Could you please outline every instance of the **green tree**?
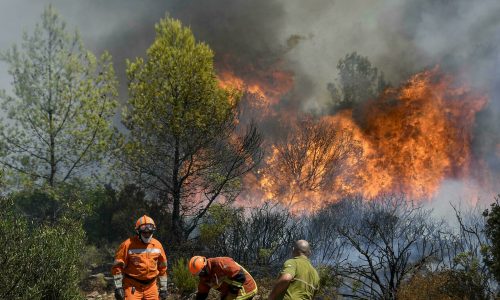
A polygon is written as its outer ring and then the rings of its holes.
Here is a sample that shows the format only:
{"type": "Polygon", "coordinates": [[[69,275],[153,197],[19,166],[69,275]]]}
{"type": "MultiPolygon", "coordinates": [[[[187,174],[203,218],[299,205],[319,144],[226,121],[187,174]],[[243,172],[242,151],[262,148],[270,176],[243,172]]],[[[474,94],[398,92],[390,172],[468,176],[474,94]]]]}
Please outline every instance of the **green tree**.
{"type": "Polygon", "coordinates": [[[229,250],[227,248],[229,237],[233,229],[239,229],[239,233],[244,234],[243,228],[244,212],[242,208],[235,208],[229,205],[215,204],[210,207],[207,213],[204,217],[199,227],[201,243],[207,247],[211,256],[230,256],[229,250]]]}
{"type": "Polygon", "coordinates": [[[483,256],[484,254],[484,261],[490,271],[498,282],[500,282],[500,202],[500,194],[495,198],[495,202],[491,204],[490,209],[486,209],[483,214],[486,219],[485,232],[487,236],[491,243],[490,245],[484,245],[482,251],[483,256]]]}
{"type": "Polygon", "coordinates": [[[260,146],[261,136],[253,125],[249,126],[244,134],[237,136],[237,118],[236,109],[242,94],[238,90],[221,88],[216,77],[213,64],[213,53],[207,45],[196,41],[190,29],[182,26],[181,22],[165,17],[156,26],[156,39],[147,51],[147,59],[138,58],[133,62],[128,62],[127,71],[129,78],[129,109],[124,112],[123,121],[129,133],[124,152],[123,161],[136,180],[150,192],[155,192],[161,200],[163,209],[171,211],[171,223],[174,238],[185,240],[198,223],[212,203],[222,196],[227,200],[232,201],[239,191],[241,176],[252,169],[261,158],[260,146]]]}
{"type": "MultiPolygon", "coordinates": [[[[93,190],[94,194],[91,201],[92,213],[85,220],[84,225],[88,238],[89,242],[95,245],[102,245],[108,243],[121,242],[126,238],[134,233],[134,226],[137,219],[144,214],[150,215],[155,220],[157,227],[162,227],[160,222],[156,219],[154,214],[151,214],[151,208],[149,204],[145,199],[144,191],[138,187],[132,184],[128,184],[118,191],[108,186],[101,190],[93,190]]],[[[163,233],[163,228],[159,228],[159,232],[155,233],[156,238],[158,233],[163,233]]]]}
{"type": "Polygon", "coordinates": [[[28,183],[32,182],[54,186],[62,182],[66,182],[80,172],[91,172],[109,149],[109,141],[113,133],[111,122],[117,102],[116,81],[110,55],[106,52],[98,59],[84,47],[77,31],[73,34],[68,33],[66,26],[52,7],[48,6],[44,11],[41,24],[37,25],[32,35],[24,34],[20,50],[16,45],[1,54],[0,58],[9,65],[9,73],[13,78],[13,97],[3,91],[0,94],[3,109],[7,112],[0,127],[0,163],[28,183]]]}
{"type": "Polygon", "coordinates": [[[334,109],[347,107],[351,108],[355,105],[370,99],[376,98],[388,85],[384,78],[383,73],[371,64],[367,57],[363,57],[355,52],[352,52],[339,61],[337,65],[338,75],[337,83],[328,83],[327,87],[332,97],[334,109]]]}

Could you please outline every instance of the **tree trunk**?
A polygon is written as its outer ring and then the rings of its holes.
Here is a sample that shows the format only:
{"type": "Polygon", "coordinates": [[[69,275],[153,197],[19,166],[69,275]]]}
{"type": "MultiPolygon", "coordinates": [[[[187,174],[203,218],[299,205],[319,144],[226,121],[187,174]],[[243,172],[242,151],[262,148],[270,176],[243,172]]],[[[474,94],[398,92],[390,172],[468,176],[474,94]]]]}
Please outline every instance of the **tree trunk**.
{"type": "Polygon", "coordinates": [[[179,141],[177,138],[175,144],[174,163],[172,175],[172,183],[173,189],[172,193],[173,201],[172,219],[173,239],[177,242],[181,242],[185,240],[184,235],[180,213],[181,191],[181,187],[179,181],[179,170],[180,166],[179,151],[179,141]]]}

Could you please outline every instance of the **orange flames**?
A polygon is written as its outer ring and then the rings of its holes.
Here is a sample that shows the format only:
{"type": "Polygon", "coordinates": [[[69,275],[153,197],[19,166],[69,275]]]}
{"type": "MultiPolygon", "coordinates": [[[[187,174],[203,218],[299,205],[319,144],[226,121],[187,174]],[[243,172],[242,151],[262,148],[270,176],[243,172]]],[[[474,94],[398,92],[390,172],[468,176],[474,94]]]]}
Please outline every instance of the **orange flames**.
{"type": "Polygon", "coordinates": [[[369,143],[374,152],[366,157],[360,175],[363,179],[361,192],[365,196],[375,196],[381,193],[403,193],[414,199],[428,198],[433,196],[445,178],[464,179],[470,175],[473,159],[471,151],[472,132],[476,113],[483,109],[487,102],[487,98],[474,92],[468,87],[454,85],[453,77],[440,74],[438,67],[413,76],[403,87],[388,90],[382,97],[367,104],[362,114],[364,133],[363,143],[369,143]]]}
{"type": "Polygon", "coordinates": [[[245,92],[245,96],[247,100],[244,105],[250,106],[248,108],[253,111],[258,111],[259,117],[265,117],[270,115],[274,115],[277,113],[273,110],[273,106],[279,103],[282,96],[288,92],[293,87],[293,77],[291,73],[277,70],[273,70],[266,73],[258,72],[256,78],[254,73],[252,77],[245,78],[237,76],[236,74],[228,69],[226,69],[218,73],[219,83],[222,87],[232,87],[245,92]]]}
{"type": "MultiPolygon", "coordinates": [[[[388,89],[377,99],[371,100],[350,110],[344,110],[316,121],[316,125],[303,132],[294,120],[287,127],[291,129],[284,143],[274,142],[267,151],[267,158],[258,173],[245,179],[245,183],[252,194],[260,196],[264,200],[278,200],[289,205],[295,210],[310,210],[345,197],[358,195],[369,198],[391,193],[402,193],[412,199],[429,199],[434,196],[445,179],[468,180],[473,174],[472,170],[478,161],[474,158],[471,149],[472,134],[476,113],[483,109],[487,103],[487,98],[466,86],[458,86],[452,76],[442,74],[437,67],[415,75],[400,87],[388,89]],[[337,135],[330,138],[329,143],[338,144],[346,143],[346,153],[336,159],[332,158],[338,150],[332,145],[323,145],[318,141],[307,144],[307,137],[316,132],[319,124],[327,124],[337,135]],[[320,154],[323,162],[318,163],[320,154]],[[306,181],[314,176],[313,181],[306,181]]],[[[245,83],[241,80],[235,83],[256,95],[267,105],[264,110],[280,101],[280,90],[272,89],[253,81],[245,83]]],[[[226,83],[236,79],[231,73],[223,74],[220,79],[226,83]]],[[[280,114],[278,111],[268,115],[280,114]]]]}
{"type": "Polygon", "coordinates": [[[345,181],[341,175],[337,182],[340,191],[345,190],[370,198],[389,193],[402,193],[413,199],[428,199],[434,196],[444,179],[454,179],[465,180],[469,178],[474,160],[471,150],[472,132],[476,113],[483,109],[487,102],[487,98],[474,92],[469,88],[455,85],[452,77],[441,74],[437,68],[414,76],[400,88],[387,90],[380,98],[369,102],[359,109],[357,118],[362,119],[360,127],[350,117],[351,111],[332,117],[345,126],[355,128],[356,137],[363,145],[364,153],[356,173],[356,180],[345,181]]]}

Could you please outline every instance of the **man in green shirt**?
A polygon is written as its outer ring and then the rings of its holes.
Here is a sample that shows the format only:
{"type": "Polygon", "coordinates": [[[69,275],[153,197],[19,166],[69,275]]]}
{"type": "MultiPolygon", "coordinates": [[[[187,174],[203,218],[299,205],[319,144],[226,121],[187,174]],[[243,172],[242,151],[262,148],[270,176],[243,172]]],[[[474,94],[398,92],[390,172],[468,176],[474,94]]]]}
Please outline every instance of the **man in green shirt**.
{"type": "Polygon", "coordinates": [[[293,258],[286,261],[281,272],[281,274],[269,295],[269,300],[308,300],[313,298],[319,287],[319,275],[308,258],[311,254],[309,243],[304,240],[299,240],[295,242],[292,254],[293,254],[293,258]]]}

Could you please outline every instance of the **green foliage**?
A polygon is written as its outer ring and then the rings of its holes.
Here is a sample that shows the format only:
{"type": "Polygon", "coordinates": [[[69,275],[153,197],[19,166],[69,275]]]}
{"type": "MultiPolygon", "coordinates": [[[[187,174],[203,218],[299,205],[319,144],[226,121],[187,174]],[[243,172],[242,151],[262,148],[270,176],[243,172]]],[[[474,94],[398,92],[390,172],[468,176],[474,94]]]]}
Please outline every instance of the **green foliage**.
{"type": "Polygon", "coordinates": [[[184,296],[188,295],[196,291],[198,283],[198,279],[197,276],[193,276],[190,272],[188,266],[188,259],[180,258],[174,262],[170,276],[171,279],[178,291],[178,293],[184,296]]]}
{"type": "Polygon", "coordinates": [[[336,277],[334,267],[326,265],[321,265],[317,269],[320,279],[319,285],[319,289],[316,295],[318,296],[322,296],[335,299],[337,295],[337,289],[340,287],[341,283],[337,275],[336,277]]]}
{"type": "Polygon", "coordinates": [[[234,104],[229,100],[235,95],[219,87],[215,75],[213,64],[213,52],[205,43],[197,43],[190,29],[182,26],[180,21],[167,18],[162,20],[155,26],[157,37],[147,52],[147,61],[139,58],[134,62],[127,62],[127,71],[130,81],[129,90],[131,95],[129,102],[132,109],[131,114],[125,113],[128,126],[137,126],[150,131],[160,130],[178,138],[187,138],[202,137],[206,135],[213,136],[219,128],[219,125],[225,122],[231,114],[234,104]]]}
{"type": "Polygon", "coordinates": [[[456,269],[446,269],[434,272],[424,272],[415,274],[411,279],[403,283],[398,290],[398,299],[424,300],[427,299],[474,299],[483,300],[490,299],[487,288],[484,284],[484,280],[478,267],[480,263],[469,253],[462,253],[453,259],[458,264],[456,269]]]}
{"type": "Polygon", "coordinates": [[[167,18],[161,20],[156,26],[156,39],[147,51],[147,59],[138,58],[133,62],[127,61],[127,72],[129,79],[129,100],[122,119],[129,133],[121,159],[124,168],[133,176],[133,180],[162,199],[161,208],[165,211],[170,208],[172,214],[171,224],[172,236],[183,241],[196,227],[199,220],[219,195],[223,195],[231,201],[239,191],[238,181],[241,175],[251,169],[260,158],[256,159],[260,144],[260,136],[253,127],[242,139],[233,134],[236,124],[236,107],[242,94],[237,90],[220,88],[213,65],[213,53],[207,45],[196,41],[190,29],[182,26],[179,21],[167,18]]]}
{"type": "Polygon", "coordinates": [[[37,25],[32,35],[25,34],[20,49],[16,46],[0,54],[0,59],[9,64],[9,73],[13,79],[13,89],[15,96],[10,96],[3,90],[0,94],[1,104],[7,115],[0,126],[0,163],[8,168],[13,175],[11,179],[19,182],[24,186],[30,186],[34,183],[55,186],[85,172],[86,177],[110,150],[110,141],[113,135],[112,118],[117,102],[116,80],[110,54],[105,53],[99,58],[84,48],[78,33],[70,34],[67,30],[65,24],[50,5],[45,10],[42,16],[42,23],[37,25]]]}
{"type": "MultiPolygon", "coordinates": [[[[84,263],[84,265],[85,269],[90,270],[99,266],[105,265],[105,264],[109,262],[109,260],[108,253],[99,248],[94,245],[90,244],[85,247],[85,248],[81,256],[84,263]]],[[[117,249],[112,249],[115,250],[117,249]]]]}
{"type": "Polygon", "coordinates": [[[485,231],[487,236],[491,242],[491,246],[483,246],[482,252],[484,256],[484,262],[488,267],[491,272],[498,282],[500,282],[500,202],[500,194],[495,198],[495,202],[491,204],[490,210],[485,210],[483,214],[486,218],[486,222],[485,231]]]}
{"type": "Polygon", "coordinates": [[[80,223],[64,218],[60,219],[57,225],[35,225],[31,223],[16,210],[12,200],[1,198],[0,204],[0,259],[3,263],[0,275],[0,299],[82,299],[78,292],[81,268],[81,256],[85,238],[80,223]]]}
{"type": "Polygon", "coordinates": [[[258,258],[260,263],[263,264],[264,264],[269,261],[272,255],[276,250],[276,248],[277,244],[274,244],[272,248],[259,248],[258,253],[258,258]]]}
{"type": "Polygon", "coordinates": [[[155,221],[158,227],[161,227],[161,223],[155,216],[150,209],[150,207],[146,201],[144,192],[138,187],[134,185],[125,185],[122,190],[117,191],[108,186],[103,190],[95,190],[92,199],[92,212],[85,220],[84,227],[87,233],[89,241],[93,244],[98,245],[120,242],[134,234],[134,226],[137,219],[144,214],[150,215],[155,221]]]}
{"type": "Polygon", "coordinates": [[[86,186],[78,184],[62,184],[56,187],[45,186],[41,187],[35,187],[32,189],[27,189],[11,194],[17,208],[21,211],[34,222],[39,223],[49,223],[53,224],[62,218],[67,218],[82,221],[91,211],[89,196],[93,194],[86,186]]]}
{"type": "MultiPolygon", "coordinates": [[[[226,205],[219,204],[215,204],[210,207],[207,214],[199,228],[200,232],[200,239],[203,244],[211,248],[215,248],[219,245],[219,239],[233,226],[242,218],[242,209],[236,209],[230,206],[226,205]]],[[[211,249],[215,252],[219,252],[215,249],[211,249]]],[[[227,253],[218,253],[221,254],[227,255],[227,253]]]]}
{"type": "Polygon", "coordinates": [[[486,276],[481,270],[480,260],[471,252],[464,252],[458,254],[453,260],[456,265],[455,269],[448,271],[449,280],[445,286],[445,289],[448,294],[458,298],[470,297],[470,299],[488,299],[487,295],[486,276]]]}
{"type": "Polygon", "coordinates": [[[383,73],[378,71],[377,67],[373,67],[367,57],[363,57],[355,52],[352,52],[339,61],[337,65],[338,75],[338,83],[329,83],[327,87],[332,97],[334,108],[342,108],[347,107],[351,108],[355,105],[362,103],[367,100],[376,98],[388,85],[384,78],[383,73]]]}

